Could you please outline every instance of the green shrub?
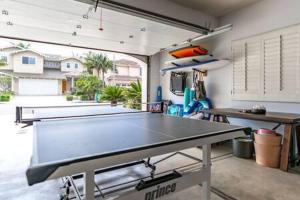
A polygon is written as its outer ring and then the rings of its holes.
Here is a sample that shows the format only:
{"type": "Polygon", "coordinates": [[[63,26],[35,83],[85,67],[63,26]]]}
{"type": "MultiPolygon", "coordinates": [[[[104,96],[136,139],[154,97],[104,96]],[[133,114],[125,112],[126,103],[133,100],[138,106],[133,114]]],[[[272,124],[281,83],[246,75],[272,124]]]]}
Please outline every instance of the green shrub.
{"type": "Polygon", "coordinates": [[[66,98],[67,101],[73,101],[73,96],[71,95],[67,95],[66,98]]]}
{"type": "Polygon", "coordinates": [[[142,89],[141,85],[138,79],[137,82],[133,82],[130,84],[130,88],[128,88],[123,91],[123,95],[124,95],[126,100],[125,105],[129,107],[130,108],[137,109],[141,109],[142,90],[142,89]]]}
{"type": "Polygon", "coordinates": [[[84,93],[80,91],[76,91],[75,94],[75,96],[79,96],[84,95],[84,93]]]}
{"type": "Polygon", "coordinates": [[[83,95],[80,97],[81,101],[88,101],[89,100],[89,96],[87,95],[83,95]]]}
{"type": "Polygon", "coordinates": [[[6,102],[10,101],[11,94],[10,96],[10,94],[2,93],[4,94],[0,94],[0,101],[2,102],[6,102]]]}
{"type": "Polygon", "coordinates": [[[87,95],[89,99],[90,100],[94,99],[95,95],[96,92],[100,90],[103,84],[96,76],[86,75],[82,75],[76,82],[76,86],[77,94],[87,95]]]}
{"type": "Polygon", "coordinates": [[[118,100],[119,101],[123,101],[124,100],[123,89],[123,88],[116,86],[107,86],[107,87],[103,89],[101,98],[104,100],[110,101],[113,106],[117,105],[118,100]]]}

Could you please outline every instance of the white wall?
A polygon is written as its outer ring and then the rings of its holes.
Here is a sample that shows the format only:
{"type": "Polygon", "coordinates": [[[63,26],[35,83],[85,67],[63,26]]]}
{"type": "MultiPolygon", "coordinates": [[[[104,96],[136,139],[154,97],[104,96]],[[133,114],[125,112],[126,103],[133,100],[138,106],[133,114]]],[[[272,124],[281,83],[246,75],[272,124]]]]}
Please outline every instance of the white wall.
{"type": "Polygon", "coordinates": [[[78,60],[74,59],[65,59],[67,60],[63,60],[61,63],[61,71],[64,72],[79,72],[79,73],[83,72],[84,69],[82,63],[81,64],[78,60]],[[78,68],[76,70],[75,66],[76,62],[78,64],[78,68]],[[70,63],[70,68],[67,68],[67,63],[70,63]]]}
{"type": "Polygon", "coordinates": [[[180,5],[168,0],[150,0],[152,1],[146,0],[113,0],[115,1],[130,5],[136,7],[150,11],[156,13],[175,18],[189,22],[204,26],[206,22],[207,23],[210,23],[212,27],[215,27],[218,23],[217,19],[213,17],[194,9],[191,9],[180,5]]]}
{"type": "Polygon", "coordinates": [[[129,67],[127,66],[118,66],[117,65],[118,75],[122,75],[129,76],[129,67]]]}
{"type": "Polygon", "coordinates": [[[140,76],[140,71],[141,69],[137,67],[130,67],[129,70],[129,75],[132,76],[140,76]]]}
{"type": "MultiPolygon", "coordinates": [[[[183,103],[183,96],[179,96],[175,95],[171,92],[170,91],[170,72],[168,72],[164,75],[160,74],[159,70],[164,67],[164,62],[175,58],[171,56],[170,56],[168,52],[169,51],[164,51],[153,56],[152,60],[154,59],[158,59],[158,61],[152,61],[157,65],[159,65],[159,67],[154,69],[157,70],[154,75],[155,77],[154,76],[155,80],[158,76],[159,82],[159,83],[162,87],[162,96],[164,100],[170,100],[174,103],[183,103]]],[[[205,41],[200,44],[198,44],[207,49],[211,52],[212,49],[211,40],[207,40],[205,41]]],[[[192,73],[188,73],[187,82],[187,87],[192,87],[192,73]]],[[[199,45],[196,43],[194,43],[194,45],[199,45]]],[[[156,88],[152,88],[155,89],[156,91],[156,88]]]]}
{"type": "Polygon", "coordinates": [[[157,88],[160,84],[160,53],[158,53],[150,57],[150,61],[149,72],[150,70],[149,78],[150,76],[148,92],[149,97],[149,101],[152,102],[156,101],[156,94],[157,88]]]}
{"type": "Polygon", "coordinates": [[[13,55],[13,59],[11,64],[13,65],[13,71],[16,73],[25,73],[38,74],[42,74],[43,72],[43,64],[44,60],[42,56],[38,55],[39,54],[29,51],[24,51],[26,52],[22,52],[14,54],[13,55]],[[22,64],[22,58],[23,56],[36,58],[35,59],[35,64],[22,64]]]}
{"type": "MultiPolygon", "coordinates": [[[[217,27],[218,21],[216,18],[203,13],[197,10],[188,8],[180,5],[168,0],[150,0],[152,1],[146,0],[115,0],[123,3],[144,9],[171,17],[175,18],[195,24],[204,26],[206,23],[210,23],[212,27],[217,27]]],[[[150,77],[149,83],[150,81],[149,89],[150,101],[156,101],[156,95],[157,87],[161,84],[161,77],[160,72],[161,64],[160,57],[161,57],[160,53],[155,53],[157,54],[151,56],[150,61],[150,77]]],[[[163,90],[163,98],[169,98],[170,93],[166,93],[169,89],[162,84],[163,90]]],[[[181,97],[177,98],[175,95],[173,100],[181,102],[181,97]]],[[[184,41],[189,38],[183,38],[184,41]]],[[[165,55],[162,55],[163,60],[165,55]]],[[[168,78],[162,80],[167,80],[168,78]]]]}
{"type": "MultiPolygon", "coordinates": [[[[284,27],[300,23],[300,11],[299,13],[300,4],[300,0],[264,0],[240,10],[229,14],[220,19],[220,25],[224,25],[229,23],[233,23],[233,30],[218,37],[214,42],[214,55],[221,58],[231,58],[231,42],[235,40],[278,29],[284,27]]],[[[207,87],[206,87],[209,97],[213,100],[215,107],[226,107],[249,108],[255,104],[262,104],[266,106],[267,110],[274,111],[300,113],[300,104],[296,103],[266,102],[242,101],[231,101],[232,77],[232,65],[213,71],[209,71],[207,81],[206,80],[207,87]]],[[[250,121],[233,120],[237,123],[245,125],[250,125],[256,127],[271,127],[271,124],[259,123],[253,123],[250,121]]]]}
{"type": "MultiPolygon", "coordinates": [[[[300,4],[299,0],[266,0],[256,3],[237,11],[231,13],[219,19],[219,26],[233,23],[233,30],[212,39],[201,44],[213,51],[212,53],[218,58],[231,58],[231,42],[235,40],[278,29],[284,27],[300,23],[300,11],[299,13],[300,4]]],[[[262,104],[266,106],[269,111],[276,111],[300,113],[300,103],[265,102],[243,101],[231,101],[232,77],[232,64],[225,67],[220,69],[209,71],[208,75],[205,79],[208,97],[211,98],[215,107],[225,107],[250,108],[255,104],[262,104]]],[[[163,89],[163,98],[172,100],[176,103],[180,103],[183,102],[183,98],[173,95],[169,91],[169,76],[168,74],[163,77],[160,77],[159,70],[165,60],[170,59],[170,57],[165,53],[158,53],[151,57],[151,73],[152,79],[150,92],[152,101],[156,94],[156,89],[159,84],[161,84],[163,89]]],[[[274,126],[274,124],[265,123],[246,120],[241,120],[231,119],[232,123],[248,126],[255,128],[263,127],[270,128],[274,126]]]]}

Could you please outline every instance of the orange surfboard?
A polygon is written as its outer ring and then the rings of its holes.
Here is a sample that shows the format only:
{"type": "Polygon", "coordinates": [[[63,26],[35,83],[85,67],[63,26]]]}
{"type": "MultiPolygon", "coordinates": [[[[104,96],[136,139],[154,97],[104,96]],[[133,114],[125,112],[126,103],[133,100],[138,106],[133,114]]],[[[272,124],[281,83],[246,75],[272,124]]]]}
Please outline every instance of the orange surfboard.
{"type": "Polygon", "coordinates": [[[169,52],[169,54],[176,58],[181,58],[195,56],[200,55],[204,55],[208,53],[208,50],[199,46],[192,46],[190,47],[186,47],[175,50],[169,52]]]}

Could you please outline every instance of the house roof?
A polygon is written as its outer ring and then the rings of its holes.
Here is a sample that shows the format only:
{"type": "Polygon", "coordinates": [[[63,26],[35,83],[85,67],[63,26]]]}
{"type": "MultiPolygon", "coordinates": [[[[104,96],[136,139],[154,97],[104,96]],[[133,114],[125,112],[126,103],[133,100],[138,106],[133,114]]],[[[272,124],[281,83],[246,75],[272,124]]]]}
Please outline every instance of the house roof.
{"type": "Polygon", "coordinates": [[[60,62],[62,60],[62,56],[61,55],[49,54],[42,54],[44,55],[44,59],[48,61],[55,61],[60,62]]]}
{"type": "Polygon", "coordinates": [[[66,72],[65,75],[67,77],[78,77],[82,75],[84,73],[80,72],[66,72]]]}
{"type": "Polygon", "coordinates": [[[121,75],[111,75],[107,77],[107,80],[113,80],[111,79],[122,80],[141,80],[141,76],[135,76],[121,75]]]}
{"type": "Polygon", "coordinates": [[[0,76],[7,76],[17,78],[17,77],[9,73],[3,72],[0,71],[0,76]]]}
{"type": "Polygon", "coordinates": [[[62,58],[61,61],[70,60],[76,60],[80,62],[81,63],[83,63],[82,60],[78,59],[80,58],[74,57],[64,57],[66,58],[62,58]]]}
{"type": "Polygon", "coordinates": [[[120,60],[116,60],[114,63],[115,65],[120,66],[124,66],[131,67],[140,68],[139,64],[133,61],[125,59],[118,59],[120,60]]]}
{"type": "Polygon", "coordinates": [[[53,69],[44,69],[43,74],[39,74],[21,73],[15,73],[11,70],[9,70],[5,71],[5,74],[15,76],[13,77],[22,78],[28,78],[45,79],[56,79],[60,80],[62,79],[66,79],[66,75],[59,70],[53,69]]]}
{"type": "Polygon", "coordinates": [[[62,57],[61,55],[51,54],[43,54],[37,51],[30,49],[24,49],[20,47],[16,46],[10,46],[8,47],[0,48],[1,51],[6,50],[4,49],[15,48],[20,49],[11,53],[14,54],[16,54],[28,51],[32,52],[41,56],[44,57],[45,60],[50,61],[55,61],[59,62],[71,59],[79,61],[81,63],[83,63],[81,59],[73,56],[74,57],[62,57]]]}
{"type": "Polygon", "coordinates": [[[36,51],[29,49],[21,49],[23,50],[16,51],[11,54],[17,54],[25,52],[31,52],[41,56],[44,57],[44,55],[36,51]]]}
{"type": "Polygon", "coordinates": [[[17,46],[9,46],[1,48],[0,47],[0,51],[4,51],[5,50],[13,48],[12,49],[14,48],[22,50],[22,48],[17,46]]]}

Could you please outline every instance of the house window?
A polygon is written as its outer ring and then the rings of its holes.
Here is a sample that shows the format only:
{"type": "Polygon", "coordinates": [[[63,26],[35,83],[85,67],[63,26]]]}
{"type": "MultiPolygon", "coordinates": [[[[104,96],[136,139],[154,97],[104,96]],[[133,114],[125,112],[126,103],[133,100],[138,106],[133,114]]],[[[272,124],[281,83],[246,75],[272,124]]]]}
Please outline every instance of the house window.
{"type": "Polygon", "coordinates": [[[36,59],[34,57],[30,57],[24,56],[22,58],[22,64],[36,64],[36,59]]]}
{"type": "Polygon", "coordinates": [[[78,63],[75,63],[75,69],[78,69],[78,63]]]}
{"type": "Polygon", "coordinates": [[[7,64],[7,56],[2,56],[4,55],[0,56],[0,60],[3,62],[7,64]]]}
{"type": "Polygon", "coordinates": [[[70,68],[70,63],[67,63],[67,68],[70,68]]]}

